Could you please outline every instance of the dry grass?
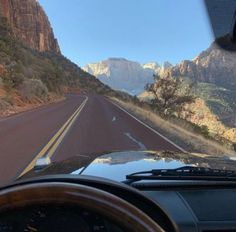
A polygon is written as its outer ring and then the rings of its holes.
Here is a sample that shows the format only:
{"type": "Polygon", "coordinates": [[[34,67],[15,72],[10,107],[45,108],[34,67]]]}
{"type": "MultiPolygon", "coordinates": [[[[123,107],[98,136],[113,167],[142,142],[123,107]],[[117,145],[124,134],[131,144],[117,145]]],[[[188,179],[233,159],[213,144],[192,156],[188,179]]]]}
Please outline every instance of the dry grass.
{"type": "Polygon", "coordinates": [[[141,120],[157,130],[159,132],[164,135],[169,139],[184,149],[190,152],[197,153],[203,153],[211,155],[227,155],[236,156],[235,152],[226,148],[222,145],[214,141],[206,139],[206,138],[198,134],[194,133],[192,129],[180,122],[179,125],[175,122],[175,125],[169,121],[165,120],[156,114],[151,111],[139,107],[135,105],[131,102],[124,102],[116,98],[111,98],[112,101],[118,104],[125,109],[131,113],[136,116],[141,120]]]}

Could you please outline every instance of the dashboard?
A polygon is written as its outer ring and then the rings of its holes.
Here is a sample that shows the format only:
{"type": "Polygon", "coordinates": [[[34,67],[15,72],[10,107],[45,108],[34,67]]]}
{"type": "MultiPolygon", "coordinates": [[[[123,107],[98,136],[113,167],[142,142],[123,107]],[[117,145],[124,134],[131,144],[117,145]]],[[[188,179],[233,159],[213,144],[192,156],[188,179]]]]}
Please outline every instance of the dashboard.
{"type": "Polygon", "coordinates": [[[181,183],[180,187],[178,183],[169,183],[164,186],[162,182],[158,187],[158,183],[150,189],[147,188],[141,192],[158,204],[166,213],[172,222],[176,231],[191,232],[195,231],[206,232],[212,232],[216,231],[221,232],[229,232],[236,231],[236,187],[234,183],[213,183],[197,181],[191,183],[191,185],[181,183]]]}
{"type": "MultiPolygon", "coordinates": [[[[151,226],[153,221],[158,224],[157,230],[131,230],[134,231],[159,231],[163,231],[172,232],[177,231],[190,232],[229,232],[236,231],[236,183],[227,181],[159,181],[148,182],[142,181],[132,183],[130,186],[125,184],[116,182],[101,178],[85,176],[58,175],[60,176],[49,176],[23,181],[0,191],[0,204],[4,198],[10,203],[14,200],[23,199],[25,205],[21,207],[11,207],[6,211],[1,208],[0,217],[0,231],[7,232],[18,231],[40,232],[49,231],[69,231],[94,232],[98,231],[107,232],[119,232],[128,231],[124,225],[130,224],[125,214],[131,212],[133,207],[121,212],[118,217],[108,217],[110,211],[100,202],[107,198],[106,204],[112,202],[111,212],[114,206],[120,208],[124,202],[128,202],[128,207],[132,206],[138,209],[137,213],[141,212],[148,216],[151,220],[151,226]],[[55,193],[56,195],[54,184],[59,191],[68,185],[64,192],[69,194],[61,201],[55,203],[55,193]],[[82,199],[86,199],[90,192],[96,189],[99,191],[89,197],[87,202],[88,207],[82,207],[83,203],[82,199]],[[53,199],[52,203],[43,204],[44,202],[37,203],[37,199],[42,198],[42,194],[46,194],[48,203],[53,199]],[[31,199],[31,194],[35,195],[36,202],[29,205],[25,192],[31,199]],[[91,203],[98,192],[101,196],[96,203],[91,203]],[[76,199],[76,204],[72,204],[70,200],[67,196],[76,199]],[[7,191],[14,195],[5,196],[7,191]],[[37,191],[39,185],[43,191],[37,191]],[[69,201],[64,205],[63,200],[69,201]],[[77,202],[77,195],[81,198],[77,202]],[[51,185],[51,191],[47,190],[51,185]],[[77,185],[82,187],[76,188],[77,185]],[[86,190],[86,194],[82,193],[86,190]],[[116,205],[113,204],[117,201],[116,205]]],[[[141,214],[141,222],[147,220],[141,214]]],[[[136,226],[136,215],[132,226],[136,226]]],[[[58,193],[58,197],[63,196],[58,193]]]]}
{"type": "Polygon", "coordinates": [[[42,205],[33,205],[33,206],[10,211],[6,214],[2,214],[0,217],[0,231],[3,232],[35,232],[40,231],[38,232],[50,231],[63,232],[67,231],[74,232],[120,232],[124,231],[115,224],[109,220],[91,211],[81,208],[76,207],[72,205],[42,205]]]}

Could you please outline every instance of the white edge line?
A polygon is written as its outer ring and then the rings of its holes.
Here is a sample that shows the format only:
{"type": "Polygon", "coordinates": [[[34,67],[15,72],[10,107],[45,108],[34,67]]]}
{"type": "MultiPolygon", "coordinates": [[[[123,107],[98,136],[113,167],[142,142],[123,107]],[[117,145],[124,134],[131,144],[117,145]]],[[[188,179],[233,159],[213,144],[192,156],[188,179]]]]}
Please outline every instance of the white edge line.
{"type": "Polygon", "coordinates": [[[158,135],[165,140],[174,146],[181,151],[185,153],[187,153],[187,151],[179,146],[169,139],[163,135],[159,133],[159,132],[155,130],[151,127],[145,123],[141,121],[141,120],[137,118],[133,115],[124,109],[116,103],[115,103],[112,101],[107,99],[108,101],[114,105],[127,114],[134,119],[147,128],[153,132],[158,135]]]}

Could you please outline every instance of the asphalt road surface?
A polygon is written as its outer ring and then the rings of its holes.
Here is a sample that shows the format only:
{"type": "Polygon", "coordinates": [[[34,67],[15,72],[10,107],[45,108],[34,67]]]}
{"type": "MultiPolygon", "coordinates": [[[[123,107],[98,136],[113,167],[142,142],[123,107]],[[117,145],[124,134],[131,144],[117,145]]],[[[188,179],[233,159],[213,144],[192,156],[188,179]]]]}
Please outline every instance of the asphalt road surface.
{"type": "Polygon", "coordinates": [[[180,151],[180,148],[154,130],[131,115],[126,111],[102,96],[92,95],[87,96],[79,95],[68,95],[66,100],[58,103],[53,104],[6,118],[0,119],[0,185],[6,184],[13,180],[18,176],[25,173],[33,167],[37,159],[41,157],[49,157],[54,161],[60,161],[71,157],[77,155],[100,153],[107,151],[142,150],[165,150],[180,151]]]}

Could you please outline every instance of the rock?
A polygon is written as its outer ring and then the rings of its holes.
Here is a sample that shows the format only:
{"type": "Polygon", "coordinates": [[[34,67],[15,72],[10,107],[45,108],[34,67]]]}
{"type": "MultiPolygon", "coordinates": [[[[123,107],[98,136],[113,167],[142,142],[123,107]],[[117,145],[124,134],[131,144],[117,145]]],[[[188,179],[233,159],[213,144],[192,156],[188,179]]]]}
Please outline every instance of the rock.
{"type": "Polygon", "coordinates": [[[151,63],[147,63],[143,65],[143,68],[146,69],[154,70],[155,73],[158,73],[161,67],[158,63],[154,62],[149,62],[151,63]]]}
{"type": "Polygon", "coordinates": [[[213,114],[209,108],[202,99],[198,98],[197,98],[194,103],[186,105],[185,107],[185,111],[182,112],[181,117],[197,125],[202,126],[207,126],[209,130],[210,133],[213,134],[221,136],[226,131],[226,127],[221,123],[218,117],[214,114],[213,114]],[[187,112],[192,112],[192,114],[188,115],[190,114],[187,112]]]}
{"type": "Polygon", "coordinates": [[[103,82],[111,87],[116,90],[120,90],[128,93],[132,95],[139,95],[144,91],[146,84],[154,83],[154,79],[153,75],[156,74],[160,75],[165,72],[169,68],[173,66],[168,62],[164,62],[164,64],[160,66],[157,62],[152,62],[144,64],[143,65],[137,62],[128,60],[123,58],[109,58],[109,59],[95,63],[87,64],[83,69],[91,74],[95,76],[103,82]]]}
{"type": "Polygon", "coordinates": [[[222,49],[218,47],[216,43],[213,43],[207,50],[203,52],[193,60],[185,60],[175,66],[166,69],[163,75],[171,74],[173,76],[183,76],[188,77],[195,81],[215,84],[229,89],[234,90],[236,86],[236,52],[231,52],[222,49]]]}
{"type": "Polygon", "coordinates": [[[232,128],[230,129],[229,129],[225,132],[223,136],[230,141],[233,141],[231,142],[236,143],[236,128],[232,128]]]}
{"type": "Polygon", "coordinates": [[[0,0],[0,8],[2,16],[7,18],[15,36],[20,40],[27,46],[32,49],[42,52],[46,52],[47,51],[60,54],[60,49],[57,41],[54,36],[54,34],[47,16],[42,8],[39,3],[35,0],[0,0]]]}
{"type": "Polygon", "coordinates": [[[151,83],[154,81],[153,74],[156,72],[150,67],[158,67],[153,64],[144,67],[139,63],[121,58],[109,58],[109,59],[96,63],[86,65],[83,69],[91,74],[95,76],[101,81],[114,89],[123,91],[129,93],[133,95],[137,95],[144,91],[144,88],[147,83],[151,83]]]}
{"type": "Polygon", "coordinates": [[[218,39],[206,50],[200,53],[195,59],[191,60],[185,60],[174,66],[169,68],[165,69],[161,76],[166,77],[164,76],[170,75],[176,77],[182,76],[183,79],[188,81],[189,79],[196,83],[197,83],[195,91],[198,97],[202,98],[211,109],[213,113],[217,115],[224,124],[229,127],[235,127],[236,116],[236,95],[235,90],[236,86],[236,45],[230,43],[227,35],[218,39]],[[220,40],[224,42],[228,47],[229,45],[231,49],[235,49],[231,51],[225,50],[218,46],[216,42],[220,40]]]}

